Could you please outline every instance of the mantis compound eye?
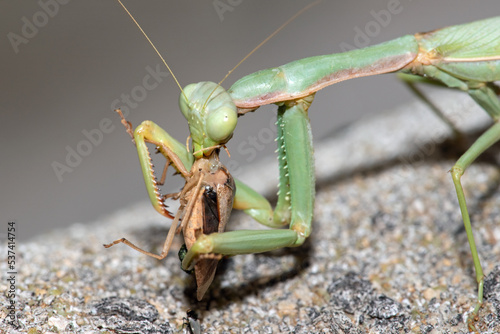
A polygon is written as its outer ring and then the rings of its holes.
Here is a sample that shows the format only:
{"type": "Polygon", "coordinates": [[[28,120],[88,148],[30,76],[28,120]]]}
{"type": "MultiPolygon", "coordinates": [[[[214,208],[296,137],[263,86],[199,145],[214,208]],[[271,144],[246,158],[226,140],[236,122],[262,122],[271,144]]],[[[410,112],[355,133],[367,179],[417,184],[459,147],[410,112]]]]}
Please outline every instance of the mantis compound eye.
{"type": "Polygon", "coordinates": [[[209,138],[217,142],[222,144],[226,142],[231,138],[237,123],[237,113],[235,109],[228,107],[222,107],[212,113],[207,120],[206,128],[209,138]]]}

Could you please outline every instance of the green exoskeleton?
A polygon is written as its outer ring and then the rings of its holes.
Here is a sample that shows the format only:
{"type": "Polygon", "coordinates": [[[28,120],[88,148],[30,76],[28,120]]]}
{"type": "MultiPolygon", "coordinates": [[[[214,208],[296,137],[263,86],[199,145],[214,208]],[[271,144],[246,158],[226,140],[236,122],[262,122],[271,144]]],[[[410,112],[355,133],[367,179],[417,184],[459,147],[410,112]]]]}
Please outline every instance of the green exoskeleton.
{"type": "MultiPolygon", "coordinates": [[[[225,204],[229,203],[228,198],[234,195],[233,208],[242,210],[264,225],[275,229],[223,232],[220,228],[212,233],[199,233],[183,258],[181,266],[185,269],[193,268],[201,259],[217,259],[221,256],[265,252],[279,248],[300,246],[310,234],[314,207],[315,187],[312,138],[307,111],[317,91],[337,82],[354,78],[398,71],[410,86],[417,82],[430,83],[466,91],[493,118],[493,124],[460,158],[451,170],[475,267],[478,286],[478,299],[470,320],[476,317],[483,301],[484,277],[472,233],[472,229],[460,180],[466,169],[479,155],[500,139],[500,103],[498,98],[499,88],[493,83],[500,80],[500,16],[479,21],[415,35],[409,35],[378,45],[342,53],[306,58],[278,67],[260,71],[240,79],[226,92],[218,84],[207,82],[189,85],[181,92],[180,107],[188,122],[193,146],[190,151],[149,120],[133,131],[148,193],[155,209],[165,216],[171,217],[164,207],[163,199],[157,189],[145,142],[153,143],[167,159],[186,179],[186,188],[197,171],[190,168],[201,160],[215,159],[219,150],[231,137],[238,117],[263,105],[274,103],[279,105],[277,115],[279,167],[280,174],[278,200],[274,210],[266,199],[238,180],[234,181],[236,193],[226,190],[225,204]]],[[[158,258],[166,257],[176,223],[168,236],[160,256],[145,252],[158,258]]],[[[189,204],[181,205],[180,215],[186,216],[189,204]]],[[[230,212],[228,208],[223,215],[226,222],[230,212]]],[[[205,177],[200,177],[198,182],[204,182],[205,177]]],[[[195,189],[201,189],[198,183],[195,189]]]]}

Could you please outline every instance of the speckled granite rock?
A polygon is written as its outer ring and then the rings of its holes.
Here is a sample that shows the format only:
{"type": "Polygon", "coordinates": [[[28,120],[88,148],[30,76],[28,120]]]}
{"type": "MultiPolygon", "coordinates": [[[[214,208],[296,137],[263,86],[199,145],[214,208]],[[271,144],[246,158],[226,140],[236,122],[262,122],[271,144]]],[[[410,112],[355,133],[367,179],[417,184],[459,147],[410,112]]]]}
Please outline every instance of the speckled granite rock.
{"type": "MultiPolygon", "coordinates": [[[[468,333],[465,320],[475,301],[476,287],[472,262],[451,179],[447,172],[456,158],[450,145],[444,143],[448,130],[428,110],[415,103],[394,112],[356,123],[317,147],[318,186],[313,234],[302,247],[261,254],[238,256],[223,261],[213,284],[203,301],[197,303],[193,279],[180,270],[178,258],[172,254],[161,262],[122,246],[105,249],[101,245],[124,235],[148,249],[159,249],[169,226],[145,202],[125,209],[88,226],[76,225],[66,230],[42,236],[28,243],[18,245],[18,264],[16,314],[19,326],[17,330],[8,324],[7,309],[2,309],[0,331],[11,333],[167,333],[187,331],[184,322],[200,325],[204,333],[468,333]],[[192,309],[199,319],[188,318],[186,312],[192,309]]],[[[480,254],[487,277],[485,287],[486,300],[477,323],[481,333],[500,333],[500,224],[500,208],[499,173],[493,159],[482,159],[467,171],[464,181],[480,254]]],[[[454,112],[466,107],[468,111],[453,119],[473,131],[487,120],[460,95],[444,94],[438,98],[454,112]]],[[[275,191],[271,181],[254,171],[260,168],[271,168],[266,161],[244,174],[242,179],[268,195],[275,191]]],[[[261,227],[243,214],[234,214],[230,229],[261,227]]],[[[0,294],[0,301],[4,306],[8,302],[6,294],[0,294]]],[[[0,287],[4,292],[8,288],[6,280],[1,280],[0,287]]],[[[0,270],[7,272],[6,261],[2,260],[0,270]]],[[[179,249],[181,241],[177,239],[172,248],[179,249]]]]}

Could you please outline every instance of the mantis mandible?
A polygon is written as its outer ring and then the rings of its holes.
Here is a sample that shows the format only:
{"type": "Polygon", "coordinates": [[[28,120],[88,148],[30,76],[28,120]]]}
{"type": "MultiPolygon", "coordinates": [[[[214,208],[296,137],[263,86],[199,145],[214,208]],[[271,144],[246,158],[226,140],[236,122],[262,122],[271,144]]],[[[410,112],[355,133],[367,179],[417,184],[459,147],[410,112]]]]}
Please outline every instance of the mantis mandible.
{"type": "MultiPolygon", "coordinates": [[[[308,116],[308,110],[317,91],[338,82],[354,78],[394,72],[400,72],[403,79],[411,84],[417,82],[430,83],[464,91],[493,118],[493,123],[456,162],[451,171],[475,268],[478,291],[477,301],[468,324],[476,318],[483,301],[484,276],[476,247],[461,181],[462,175],[477,157],[500,139],[500,102],[497,96],[500,90],[494,82],[500,80],[500,16],[488,19],[402,37],[378,45],[342,53],[306,58],[248,75],[239,80],[226,91],[217,83],[203,82],[186,86],[182,91],[179,102],[181,110],[188,121],[193,149],[188,149],[151,121],[145,121],[133,132],[148,193],[154,208],[162,215],[173,218],[166,209],[155,180],[146,142],[154,143],[170,164],[186,178],[188,185],[196,170],[190,169],[201,160],[218,161],[219,151],[232,136],[238,117],[267,104],[277,104],[278,151],[280,172],[278,198],[274,211],[266,199],[238,180],[234,180],[236,190],[227,196],[234,197],[233,208],[244,211],[260,223],[273,229],[252,231],[246,230],[197,234],[196,239],[182,257],[182,269],[191,270],[199,260],[231,255],[265,252],[284,247],[294,247],[302,245],[311,232],[315,192],[315,184],[312,137],[308,116]],[[289,229],[279,229],[286,225],[289,229]]],[[[123,242],[147,254],[161,259],[167,255],[176,227],[176,222],[170,230],[161,255],[156,255],[142,250],[122,238],[107,246],[123,242]]],[[[198,294],[199,300],[209,286],[205,286],[198,294]]],[[[224,168],[216,163],[216,171],[224,168]]],[[[228,217],[230,209],[223,214],[228,217]]]]}

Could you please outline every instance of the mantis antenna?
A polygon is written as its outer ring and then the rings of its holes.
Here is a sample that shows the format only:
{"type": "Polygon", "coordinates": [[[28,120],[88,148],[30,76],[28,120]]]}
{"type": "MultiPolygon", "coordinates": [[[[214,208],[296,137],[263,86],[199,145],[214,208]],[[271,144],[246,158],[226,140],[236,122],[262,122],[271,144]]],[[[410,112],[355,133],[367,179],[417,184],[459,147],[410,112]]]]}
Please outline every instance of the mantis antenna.
{"type": "MultiPolygon", "coordinates": [[[[284,28],[294,20],[302,14],[314,6],[322,2],[322,0],[318,0],[309,4],[300,10],[294,15],[291,17],[273,32],[260,43],[252,50],[232,68],[217,85],[220,86],[228,78],[231,73],[235,70],[255,52],[260,48],[284,28]]],[[[206,104],[210,98],[217,88],[215,88],[208,97],[203,107],[204,110],[206,104]]]]}
{"type": "MultiPolygon", "coordinates": [[[[296,14],[291,17],[279,27],[260,43],[252,50],[231,69],[218,84],[219,87],[234,70],[240,66],[247,59],[255,52],[285,27],[302,14],[314,6],[320,3],[323,0],[318,0],[312,3],[299,10],[296,14]]],[[[117,0],[118,2],[136,25],[153,48],[164,64],[165,65],[187,101],[187,99],[181,86],[179,82],[171,69],[163,57],[154,44],[145,32],[137,21],[130,12],[121,1],[122,0],[117,0]]],[[[210,94],[207,99],[202,109],[204,109],[208,101],[212,95],[215,91],[215,88],[210,94]]]]}
{"type": "Polygon", "coordinates": [[[123,8],[142,33],[153,48],[164,64],[165,65],[172,76],[174,80],[180,89],[187,101],[187,99],[181,86],[173,72],[161,54],[145,32],[140,25],[129,11],[120,0],[117,0],[118,2],[123,8]]]}
{"type": "Polygon", "coordinates": [[[294,20],[308,10],[314,6],[322,2],[322,0],[318,0],[314,2],[309,4],[303,8],[285,22],[273,32],[259,44],[251,51],[240,61],[234,66],[218,84],[220,86],[234,70],[240,66],[247,59],[255,52],[266,43],[279,32],[294,20]]]}

